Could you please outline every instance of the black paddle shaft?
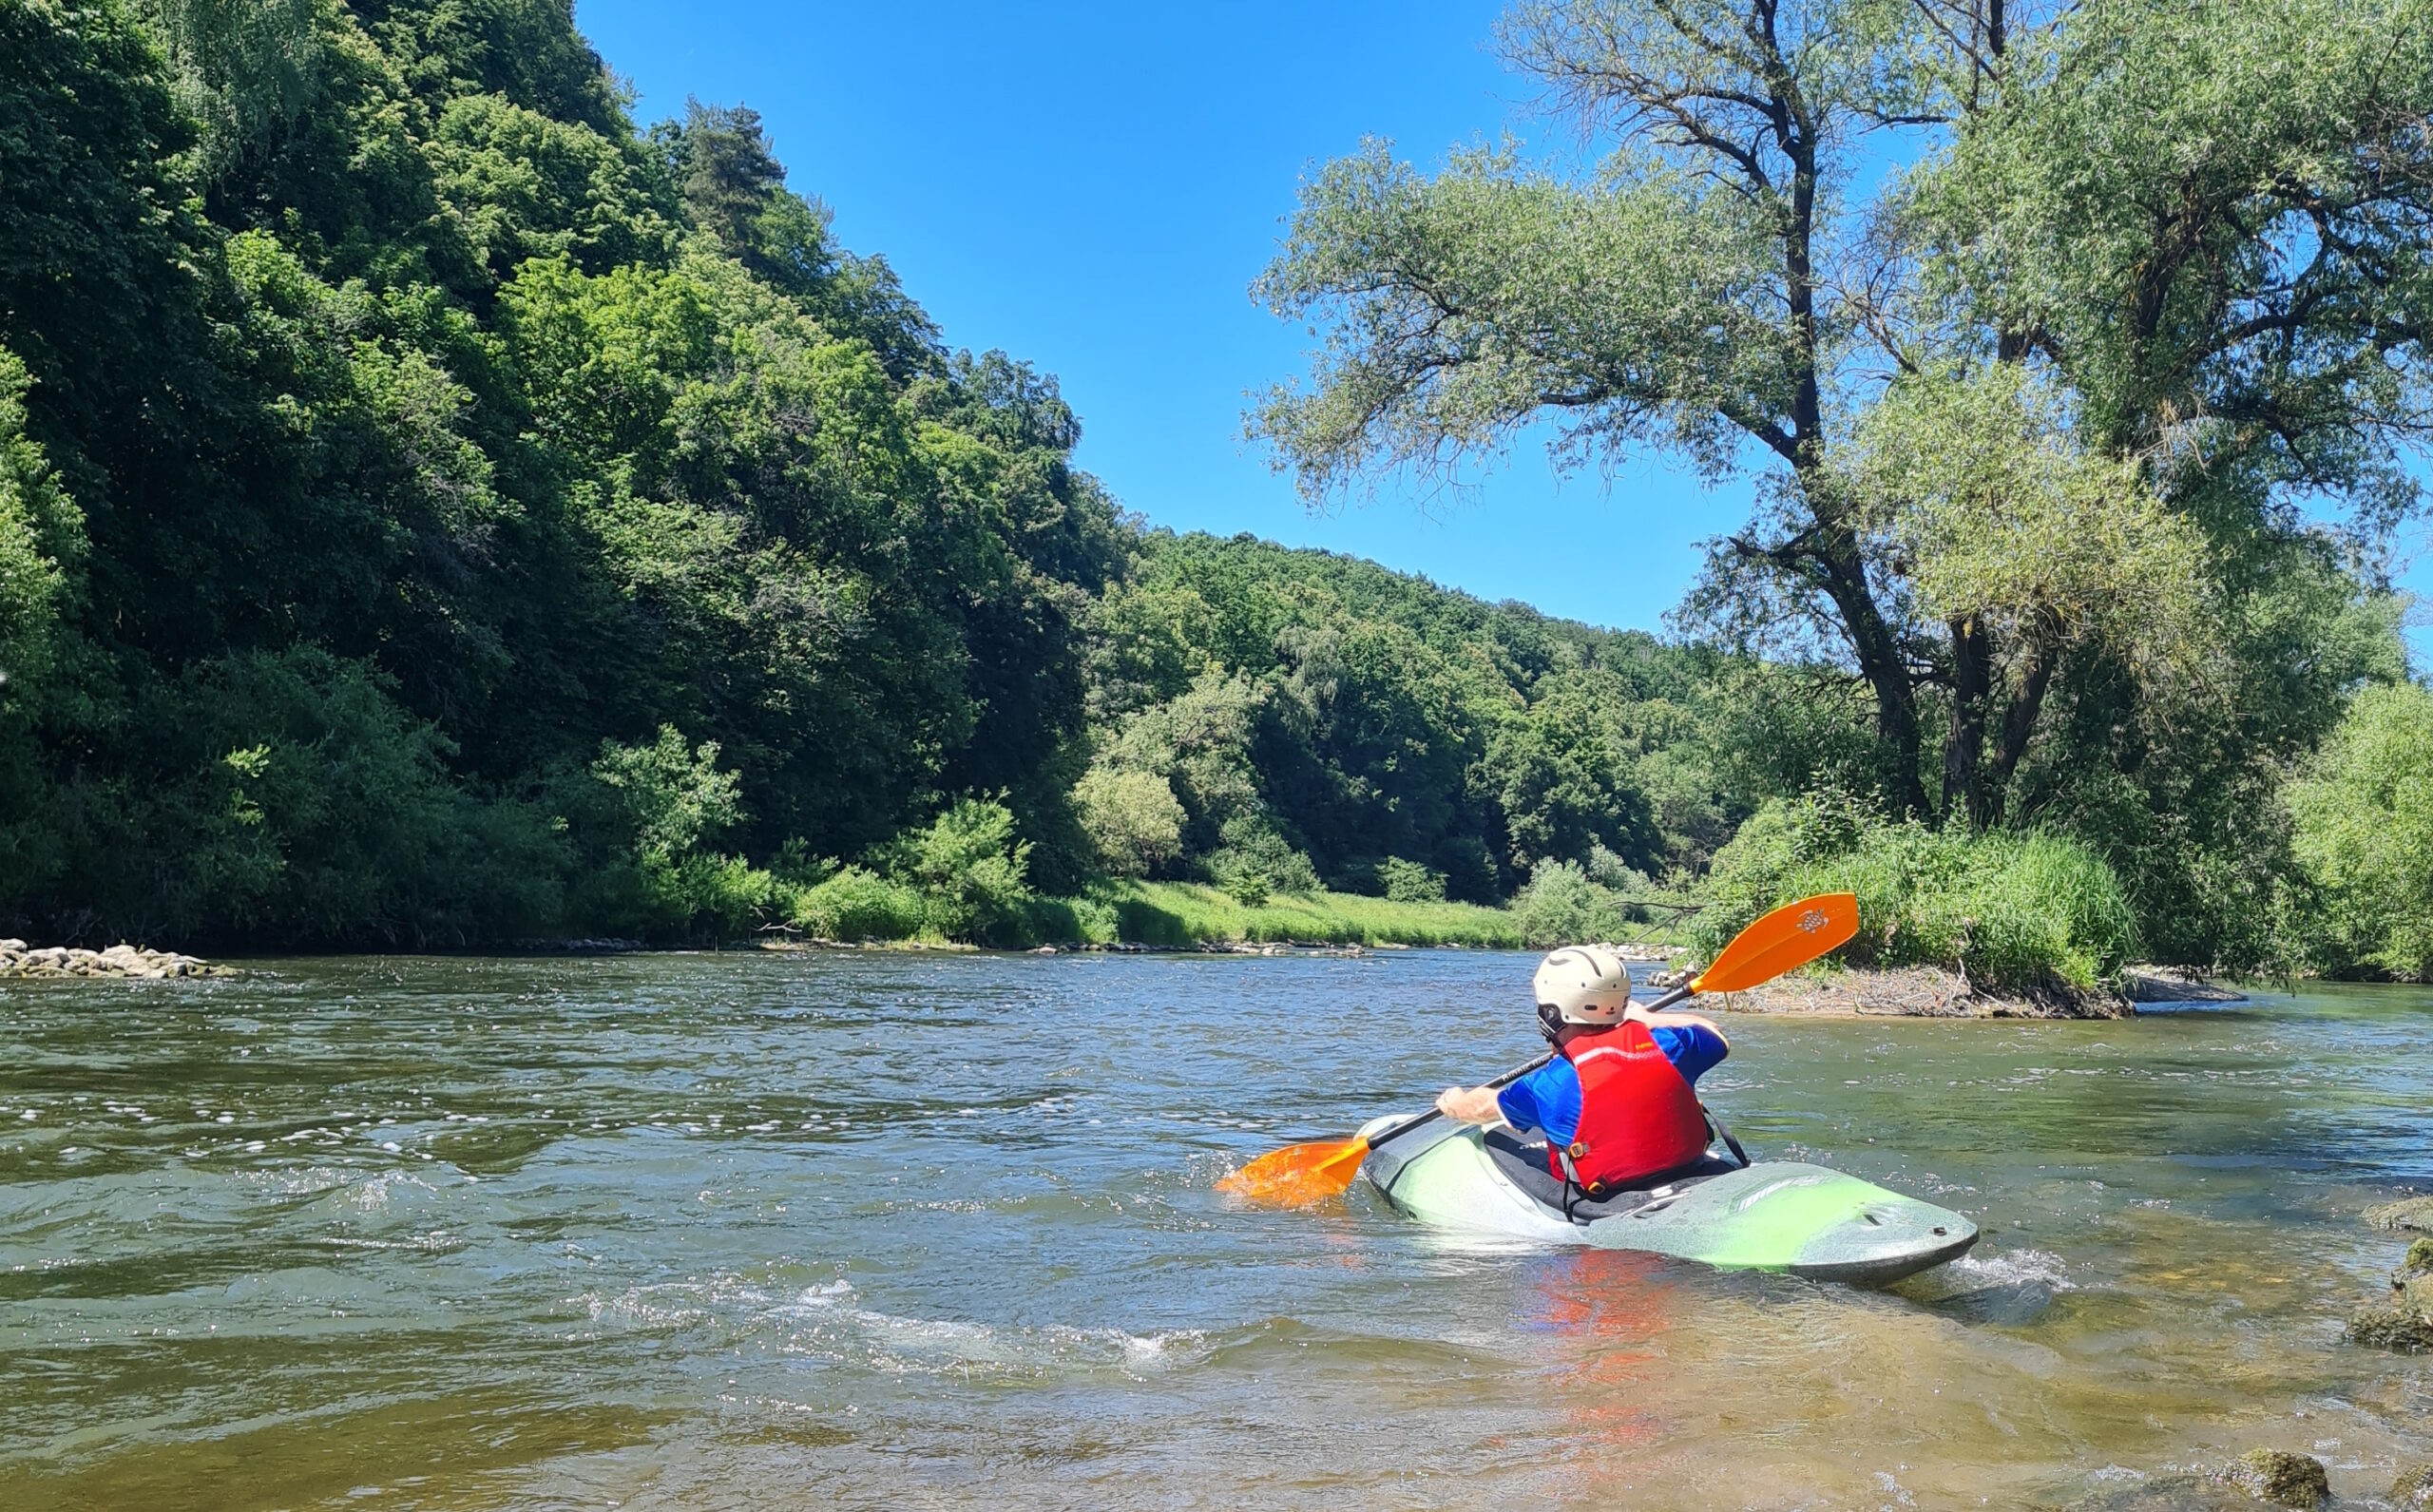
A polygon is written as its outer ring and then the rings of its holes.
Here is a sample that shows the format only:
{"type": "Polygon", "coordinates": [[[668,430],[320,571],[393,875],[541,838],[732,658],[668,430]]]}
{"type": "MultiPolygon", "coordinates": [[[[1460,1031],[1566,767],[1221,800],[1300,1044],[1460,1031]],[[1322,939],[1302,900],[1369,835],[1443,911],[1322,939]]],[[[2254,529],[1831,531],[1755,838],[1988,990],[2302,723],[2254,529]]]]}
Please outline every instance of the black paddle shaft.
{"type": "MultiPolygon", "coordinates": [[[[1373,1151],[1441,1116],[1441,1109],[1431,1106],[1428,1110],[1390,1127],[1367,1141],[1369,1148],[1373,1151]]],[[[1490,1089],[1500,1089],[1549,1063],[1556,1053],[1550,1050],[1547,1054],[1500,1076],[1484,1085],[1490,1089]]],[[[1691,986],[1682,985],[1644,1006],[1646,1012],[1657,1012],[1675,1007],[1694,994],[1691,986]]]]}

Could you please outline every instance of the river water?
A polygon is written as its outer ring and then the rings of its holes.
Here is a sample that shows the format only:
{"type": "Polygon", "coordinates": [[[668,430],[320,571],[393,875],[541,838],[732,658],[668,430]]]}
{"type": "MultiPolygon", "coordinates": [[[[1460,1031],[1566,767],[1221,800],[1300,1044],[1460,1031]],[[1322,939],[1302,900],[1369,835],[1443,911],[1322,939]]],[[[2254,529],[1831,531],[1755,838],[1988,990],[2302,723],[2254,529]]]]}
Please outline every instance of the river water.
{"type": "Polygon", "coordinates": [[[2380,1288],[2400,1246],[2355,1215],[2433,1177],[2433,993],[2346,987],[2118,1023],[1733,1020],[1735,1053],[1704,1085],[1759,1156],[1818,1160],[1970,1214],[1988,1234],[1967,1260],[1882,1293],[1596,1252],[1498,1251],[1420,1229],[1362,1194],[1314,1214],[1236,1211],[1211,1185],[1244,1158],[1482,1078],[1534,1053],[1523,956],[1412,950],[1342,959],[676,954],[617,958],[275,960],[221,982],[0,984],[0,1484],[10,1506],[204,1507],[1927,1507],[2061,1502],[2262,1445],[2317,1454],[2350,1504],[2370,1506],[2398,1462],[2433,1458],[2433,1361],[2344,1347],[2341,1321],[2380,1288]]]}

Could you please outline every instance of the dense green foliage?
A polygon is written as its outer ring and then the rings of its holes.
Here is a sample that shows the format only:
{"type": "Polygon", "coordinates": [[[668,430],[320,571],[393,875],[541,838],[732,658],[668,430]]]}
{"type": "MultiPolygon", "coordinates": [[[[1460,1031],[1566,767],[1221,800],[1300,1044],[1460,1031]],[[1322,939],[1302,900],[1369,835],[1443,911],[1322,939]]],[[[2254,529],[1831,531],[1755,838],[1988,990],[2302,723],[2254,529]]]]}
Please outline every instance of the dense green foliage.
{"type": "Polygon", "coordinates": [[[0,910],[70,932],[132,929],[187,938],[477,940],[575,928],[661,936],[745,928],[771,903],[772,878],[738,858],[861,853],[967,793],[1001,793],[1029,829],[1059,834],[1068,762],[1083,732],[1083,617],[1129,548],[1111,504],[1066,461],[1078,431],[1051,383],[1004,357],[949,354],[883,265],[833,247],[821,208],[790,193],[749,111],[701,109],[642,136],[561,0],[235,7],[187,0],[86,6],[0,4],[0,910]]]}
{"type": "Polygon", "coordinates": [[[1247,876],[1287,893],[1321,881],[1340,890],[1494,902],[1547,860],[1583,862],[1603,849],[1645,873],[1697,865],[1730,830],[1734,795],[1700,754],[1700,718],[1739,665],[1722,658],[1545,618],[1516,604],[1491,605],[1353,560],[1254,542],[1149,535],[1129,575],[1109,590],[1097,614],[1091,708],[1103,735],[1079,791],[1083,824],[1117,874],[1247,876]]]}
{"type": "Polygon", "coordinates": [[[2318,963],[2337,970],[2366,969],[2404,979],[2433,980],[2433,695],[2419,685],[2405,684],[2363,692],[2339,730],[2291,791],[2299,856],[2316,891],[2305,917],[2318,963]]]}
{"type": "Polygon", "coordinates": [[[1758,457],[1773,478],[1682,614],[1703,642],[1593,630],[1328,554],[1145,529],[1071,463],[1080,427],[1051,380],[1003,354],[954,352],[881,260],[836,246],[824,205],[791,190],[753,111],[699,105],[642,131],[562,0],[0,0],[0,926],[59,937],[131,934],[220,944],[489,943],[570,934],[729,939],[767,926],[865,938],[1553,940],[1635,931],[1715,866],[1711,932],[1786,890],[1840,878],[1869,891],[1882,959],[1944,960],[1993,983],[2085,985],[2136,941],[2167,959],[2423,973],[2423,782],[2407,774],[2414,693],[2354,695],[2404,675],[2375,551],[2412,503],[2398,450],[2418,388],[2424,36],[2386,7],[2097,5],[1994,38],[1964,0],[1803,7],[1640,0],[1522,5],[1504,36],[1564,104],[1619,130],[1605,172],[1581,182],[1489,152],[1425,179],[1378,147],[1319,176],[1264,291],[1283,310],[1337,317],[1315,386],[1277,396],[1259,420],[1314,488],[1375,462],[1458,456],[1549,407],[1575,418],[1574,445],[1675,444],[1718,473],[1758,457]],[[1887,115],[1929,120],[1933,149],[1869,206],[1838,195],[1860,131],[1887,115]],[[1870,814],[1827,852],[1819,813],[1870,814]],[[2298,505],[2345,506],[2335,532],[2298,505]]]}

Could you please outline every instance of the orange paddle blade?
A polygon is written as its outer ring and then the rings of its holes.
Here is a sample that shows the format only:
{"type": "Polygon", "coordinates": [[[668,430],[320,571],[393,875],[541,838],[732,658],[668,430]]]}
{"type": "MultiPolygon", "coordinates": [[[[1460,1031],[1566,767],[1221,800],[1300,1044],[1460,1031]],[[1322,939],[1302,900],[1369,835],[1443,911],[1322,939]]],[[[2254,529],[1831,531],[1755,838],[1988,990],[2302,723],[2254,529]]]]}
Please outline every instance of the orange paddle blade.
{"type": "Polygon", "coordinates": [[[1770,911],[1744,928],[1691,986],[1697,993],[1730,992],[1754,986],[1820,957],[1853,937],[1859,925],[1855,894],[1834,893],[1797,900],[1770,911]]]}
{"type": "Polygon", "coordinates": [[[1319,1140],[1289,1146],[1259,1158],[1217,1181],[1216,1190],[1264,1206],[1305,1206],[1337,1196],[1350,1188],[1370,1148],[1365,1139],[1355,1138],[1346,1140],[1319,1140]]]}

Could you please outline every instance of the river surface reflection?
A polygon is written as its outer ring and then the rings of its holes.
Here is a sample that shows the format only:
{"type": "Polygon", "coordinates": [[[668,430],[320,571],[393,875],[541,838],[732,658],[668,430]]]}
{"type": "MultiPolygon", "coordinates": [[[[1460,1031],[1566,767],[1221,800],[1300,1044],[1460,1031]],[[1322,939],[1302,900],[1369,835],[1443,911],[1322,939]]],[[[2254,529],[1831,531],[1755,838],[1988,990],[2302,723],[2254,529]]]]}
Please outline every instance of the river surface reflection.
{"type": "Polygon", "coordinates": [[[1496,1249],[1421,1230],[1361,1195],[1312,1215],[1236,1211],[1210,1190],[1222,1171],[1280,1141],[1333,1132],[1532,1055],[1525,957],[1413,950],[1350,959],[679,954],[565,961],[415,958],[272,961],[224,982],[0,984],[0,1477],[10,1506],[735,1507],[1923,1507],[2054,1502],[2262,1445],[2317,1454],[2342,1495],[2367,1506],[2402,1460],[2433,1458],[2433,1361],[2346,1348],[2341,1322],[2380,1287],[2401,1246],[2358,1225],[2360,1209],[2433,1180],[2433,994],[2345,987],[2119,1023],[1733,1020],[1735,1054],[1705,1085],[1758,1155],[1823,1162],[1967,1213],[1988,1231],[1970,1258],[1881,1293],[1615,1254],[1496,1249]]]}

